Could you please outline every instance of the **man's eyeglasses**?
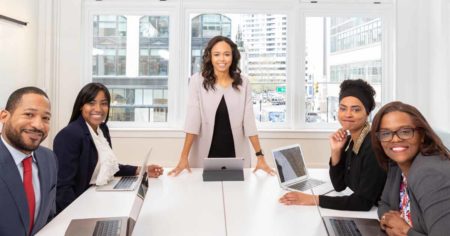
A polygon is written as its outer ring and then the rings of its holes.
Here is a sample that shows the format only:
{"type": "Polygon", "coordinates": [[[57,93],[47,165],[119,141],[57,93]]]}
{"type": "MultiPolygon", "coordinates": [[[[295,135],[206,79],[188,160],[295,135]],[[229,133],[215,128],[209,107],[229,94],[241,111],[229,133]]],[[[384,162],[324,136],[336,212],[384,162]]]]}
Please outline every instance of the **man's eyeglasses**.
{"type": "Polygon", "coordinates": [[[413,138],[414,136],[415,131],[420,129],[421,128],[417,128],[405,127],[406,128],[401,128],[398,130],[397,131],[383,130],[376,132],[376,135],[379,141],[384,142],[388,142],[392,140],[395,134],[399,139],[406,140],[413,138]]]}

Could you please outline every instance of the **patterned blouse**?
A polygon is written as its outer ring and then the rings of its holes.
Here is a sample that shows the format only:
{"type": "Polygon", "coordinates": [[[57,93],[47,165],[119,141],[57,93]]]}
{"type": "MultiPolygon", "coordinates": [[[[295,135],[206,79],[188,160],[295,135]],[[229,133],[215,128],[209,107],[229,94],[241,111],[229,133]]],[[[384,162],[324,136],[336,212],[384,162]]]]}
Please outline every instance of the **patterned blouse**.
{"type": "Polygon", "coordinates": [[[407,180],[403,173],[402,174],[402,181],[400,185],[400,200],[399,207],[401,214],[402,218],[411,226],[412,226],[411,216],[410,207],[410,200],[407,191],[407,180]]]}

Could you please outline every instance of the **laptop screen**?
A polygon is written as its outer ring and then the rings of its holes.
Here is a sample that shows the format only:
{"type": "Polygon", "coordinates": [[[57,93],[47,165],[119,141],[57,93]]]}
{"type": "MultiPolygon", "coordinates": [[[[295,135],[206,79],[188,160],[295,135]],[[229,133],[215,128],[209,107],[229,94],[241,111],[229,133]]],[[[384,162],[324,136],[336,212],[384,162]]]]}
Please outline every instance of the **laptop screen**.
{"type": "Polygon", "coordinates": [[[135,200],[133,204],[132,209],[130,215],[131,218],[136,221],[138,217],[144,201],[148,188],[148,184],[147,173],[145,172],[138,189],[135,200]]]}
{"type": "Polygon", "coordinates": [[[280,179],[281,182],[283,183],[306,175],[306,169],[301,150],[299,145],[290,146],[274,150],[273,151],[273,156],[275,160],[280,179]]]}

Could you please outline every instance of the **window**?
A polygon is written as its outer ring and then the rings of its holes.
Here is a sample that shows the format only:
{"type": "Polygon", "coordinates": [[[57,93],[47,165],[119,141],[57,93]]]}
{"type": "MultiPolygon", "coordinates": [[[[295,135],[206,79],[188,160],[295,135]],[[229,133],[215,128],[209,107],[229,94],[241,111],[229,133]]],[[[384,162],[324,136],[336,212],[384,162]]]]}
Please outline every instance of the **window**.
{"type": "Polygon", "coordinates": [[[312,123],[322,122],[331,123],[337,123],[338,97],[340,83],[344,80],[351,79],[363,79],[370,83],[376,91],[376,105],[380,106],[381,102],[382,72],[382,52],[381,45],[382,37],[381,32],[382,22],[380,17],[306,17],[306,32],[305,85],[305,123],[312,123]]]}
{"type": "Polygon", "coordinates": [[[101,16],[94,16],[93,27],[94,42],[93,55],[93,75],[98,76],[108,76],[125,75],[126,71],[126,47],[127,41],[126,32],[126,18],[122,16],[116,16],[105,15],[101,16]]]}
{"type": "Polygon", "coordinates": [[[106,15],[93,15],[93,52],[92,75],[93,81],[105,84],[111,92],[111,102],[110,121],[123,121],[139,123],[149,123],[168,122],[168,104],[169,52],[169,16],[106,15]]]}
{"type": "Polygon", "coordinates": [[[368,81],[376,90],[376,106],[380,106],[382,102],[392,99],[393,89],[391,62],[393,58],[391,27],[390,19],[393,7],[390,3],[372,4],[353,1],[343,4],[333,0],[313,4],[308,1],[287,1],[275,2],[267,1],[256,4],[252,1],[219,0],[210,2],[197,1],[173,2],[149,2],[131,3],[119,1],[115,3],[88,1],[85,22],[89,22],[87,46],[91,63],[86,64],[87,75],[92,77],[92,81],[104,83],[110,90],[112,97],[110,119],[112,127],[179,128],[184,125],[185,97],[188,93],[188,78],[201,70],[203,51],[209,40],[216,35],[228,36],[237,44],[241,54],[240,69],[249,79],[253,89],[252,96],[255,118],[260,129],[307,129],[336,127],[339,85],[343,80],[360,78],[368,81]]]}
{"type": "Polygon", "coordinates": [[[281,47],[281,45],[286,45],[287,39],[280,36],[287,31],[287,27],[281,27],[287,20],[286,15],[276,14],[191,14],[191,74],[199,72],[201,67],[203,51],[208,41],[216,35],[222,35],[231,38],[238,46],[241,56],[240,66],[242,73],[248,77],[252,85],[253,92],[252,96],[254,107],[254,111],[257,121],[264,123],[284,123],[286,120],[286,81],[287,77],[286,56],[286,47],[281,47]]]}

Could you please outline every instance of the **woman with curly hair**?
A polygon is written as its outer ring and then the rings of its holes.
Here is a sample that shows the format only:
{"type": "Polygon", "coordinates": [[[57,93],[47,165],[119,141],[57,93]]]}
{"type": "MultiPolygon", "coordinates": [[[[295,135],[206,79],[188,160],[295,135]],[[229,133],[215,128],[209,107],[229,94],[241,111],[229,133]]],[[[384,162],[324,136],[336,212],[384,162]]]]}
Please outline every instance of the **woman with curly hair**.
{"type": "Polygon", "coordinates": [[[244,157],[245,167],[250,167],[250,152],[248,139],[256,152],[257,160],[255,171],[259,169],[273,175],[274,171],[267,165],[260,146],[255,120],[251,92],[252,90],[248,79],[242,75],[239,66],[240,54],[235,43],[226,37],[216,36],[210,40],[204,51],[201,73],[191,76],[189,84],[189,96],[187,102],[187,112],[185,126],[186,137],[178,165],[168,174],[176,176],[185,169],[191,172],[190,167],[202,167],[203,158],[228,157],[244,157]]]}
{"type": "Polygon", "coordinates": [[[364,80],[359,79],[357,80],[345,80],[340,86],[338,119],[342,127],[329,137],[331,152],[331,157],[329,163],[329,175],[335,191],[342,191],[348,187],[353,193],[346,196],[339,196],[311,195],[299,192],[290,192],[285,194],[280,200],[281,203],[288,205],[313,205],[317,203],[322,207],[341,210],[367,211],[377,204],[385,183],[386,177],[385,171],[378,165],[371,145],[370,126],[368,119],[370,113],[375,107],[375,99],[374,101],[375,90],[364,80]]]}

